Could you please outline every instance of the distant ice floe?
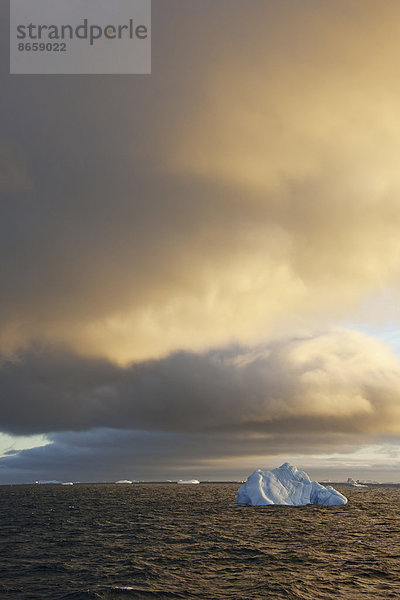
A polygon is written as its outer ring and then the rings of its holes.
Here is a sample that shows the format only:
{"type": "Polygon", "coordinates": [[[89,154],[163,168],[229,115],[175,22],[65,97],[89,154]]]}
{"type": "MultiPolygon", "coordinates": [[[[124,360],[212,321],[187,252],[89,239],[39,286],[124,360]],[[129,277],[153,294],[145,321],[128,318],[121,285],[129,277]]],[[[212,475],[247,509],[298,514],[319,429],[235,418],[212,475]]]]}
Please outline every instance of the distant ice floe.
{"type": "Polygon", "coordinates": [[[129,480],[119,480],[114,483],[118,484],[133,484],[133,481],[129,480]]]}
{"type": "Polygon", "coordinates": [[[180,484],[200,484],[200,481],[195,479],[191,480],[178,480],[177,483],[180,484]]]}
{"type": "Polygon", "coordinates": [[[354,480],[354,479],[349,477],[347,480],[347,485],[354,487],[359,487],[364,488],[369,487],[365,485],[360,483],[359,482],[354,480]]]}
{"type": "Polygon", "coordinates": [[[298,470],[295,466],[285,462],[280,467],[265,472],[259,469],[255,471],[239,489],[237,493],[236,503],[242,505],[279,505],[300,506],[309,504],[330,505],[343,505],[347,503],[347,498],[330,486],[325,487],[315,481],[311,481],[309,477],[305,472],[298,470]]]}
{"type": "Polygon", "coordinates": [[[57,480],[37,480],[39,481],[35,481],[35,484],[45,485],[50,484],[61,484],[61,482],[57,480]]]}
{"type": "Polygon", "coordinates": [[[75,484],[72,482],[63,482],[56,480],[37,480],[39,481],[35,481],[35,484],[43,485],[52,484],[67,486],[71,486],[75,484]]]}

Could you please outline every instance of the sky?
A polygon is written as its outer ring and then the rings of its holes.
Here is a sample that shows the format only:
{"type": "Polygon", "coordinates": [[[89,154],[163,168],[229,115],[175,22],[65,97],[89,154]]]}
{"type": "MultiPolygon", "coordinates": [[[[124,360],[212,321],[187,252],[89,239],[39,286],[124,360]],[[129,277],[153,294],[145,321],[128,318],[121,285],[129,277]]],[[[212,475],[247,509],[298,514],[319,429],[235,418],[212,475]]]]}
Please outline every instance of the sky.
{"type": "Polygon", "coordinates": [[[397,0],[190,0],[152,0],[152,74],[132,76],[9,76],[7,3],[1,3],[0,190],[0,483],[20,483],[38,480],[87,481],[198,479],[242,479],[258,468],[271,468],[289,460],[321,479],[358,478],[400,482],[400,319],[398,298],[400,287],[400,6],[397,0]]]}

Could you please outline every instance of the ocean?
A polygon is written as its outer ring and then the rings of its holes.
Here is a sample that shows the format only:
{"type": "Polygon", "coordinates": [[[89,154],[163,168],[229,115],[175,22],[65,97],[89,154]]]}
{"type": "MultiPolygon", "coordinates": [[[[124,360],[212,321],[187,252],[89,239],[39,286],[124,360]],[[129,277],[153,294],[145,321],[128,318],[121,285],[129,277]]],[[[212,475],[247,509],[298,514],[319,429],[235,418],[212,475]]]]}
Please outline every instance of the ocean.
{"type": "Polygon", "coordinates": [[[355,600],[400,599],[400,488],[393,486],[362,488],[334,486],[348,497],[349,504],[339,507],[308,506],[302,507],[242,507],[234,504],[239,484],[202,484],[198,485],[154,484],[112,485],[64,485],[0,486],[1,541],[0,582],[0,599],[15,600],[157,599],[250,600],[355,600]]]}

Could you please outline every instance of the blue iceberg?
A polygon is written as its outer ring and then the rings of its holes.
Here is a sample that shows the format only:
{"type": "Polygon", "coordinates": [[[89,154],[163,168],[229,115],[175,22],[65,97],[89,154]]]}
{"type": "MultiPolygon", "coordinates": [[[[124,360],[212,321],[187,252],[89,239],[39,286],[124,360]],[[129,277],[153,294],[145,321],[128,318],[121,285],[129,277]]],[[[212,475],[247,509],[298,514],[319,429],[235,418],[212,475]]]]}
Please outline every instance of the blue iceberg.
{"type": "Polygon", "coordinates": [[[347,504],[347,498],[330,486],[325,487],[315,481],[311,481],[307,473],[288,463],[285,463],[279,467],[268,471],[256,470],[238,490],[236,503],[242,505],[279,505],[300,506],[309,504],[330,505],[343,505],[347,504]]]}

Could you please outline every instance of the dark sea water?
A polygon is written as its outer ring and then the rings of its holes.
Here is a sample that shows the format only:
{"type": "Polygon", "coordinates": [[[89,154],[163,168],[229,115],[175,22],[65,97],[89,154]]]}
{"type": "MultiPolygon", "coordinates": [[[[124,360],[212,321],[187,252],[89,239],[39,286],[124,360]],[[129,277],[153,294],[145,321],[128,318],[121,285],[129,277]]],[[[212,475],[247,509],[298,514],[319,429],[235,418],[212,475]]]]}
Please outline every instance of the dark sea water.
{"type": "Polygon", "coordinates": [[[188,486],[168,484],[135,484],[131,485],[19,486],[0,486],[1,541],[0,556],[0,598],[17,600],[156,599],[224,599],[347,600],[400,598],[400,489],[395,487],[363,488],[336,487],[350,499],[345,507],[241,507],[235,505],[236,484],[216,484],[188,486]]]}

